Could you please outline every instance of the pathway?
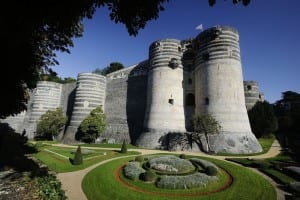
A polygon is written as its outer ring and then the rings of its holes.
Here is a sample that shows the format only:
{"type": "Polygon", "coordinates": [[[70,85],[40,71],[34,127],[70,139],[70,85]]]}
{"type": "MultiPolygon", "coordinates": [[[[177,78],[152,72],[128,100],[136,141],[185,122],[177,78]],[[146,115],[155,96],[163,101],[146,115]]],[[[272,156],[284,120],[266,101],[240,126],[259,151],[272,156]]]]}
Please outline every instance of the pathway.
{"type": "MultiPolygon", "coordinates": [[[[87,199],[81,188],[81,184],[84,177],[87,173],[98,166],[116,159],[125,158],[123,157],[118,157],[110,159],[98,163],[82,170],[77,171],[73,172],[61,173],[57,174],[58,179],[62,182],[62,188],[66,191],[66,195],[69,199],[74,200],[85,200],[87,199]]],[[[225,160],[225,158],[233,157],[238,158],[235,156],[220,156],[210,155],[200,152],[171,152],[158,150],[140,149],[131,149],[128,151],[135,151],[139,152],[143,155],[158,153],[176,153],[199,156],[209,157],[221,160],[225,160]]],[[[273,157],[279,154],[281,150],[281,148],[277,140],[275,140],[268,152],[264,154],[252,156],[244,156],[250,158],[263,159],[273,157]]],[[[279,188],[277,183],[257,170],[252,168],[250,169],[261,175],[265,178],[276,188],[277,194],[277,200],[284,200],[285,192],[279,188]]],[[[83,147],[81,148],[98,149],[115,150],[119,150],[119,148],[111,148],[89,147],[83,147]]],[[[57,146],[74,148],[74,146],[67,145],[63,144],[53,144],[53,146],[57,146]]],[[[124,157],[130,157],[129,155],[124,157]]]]}

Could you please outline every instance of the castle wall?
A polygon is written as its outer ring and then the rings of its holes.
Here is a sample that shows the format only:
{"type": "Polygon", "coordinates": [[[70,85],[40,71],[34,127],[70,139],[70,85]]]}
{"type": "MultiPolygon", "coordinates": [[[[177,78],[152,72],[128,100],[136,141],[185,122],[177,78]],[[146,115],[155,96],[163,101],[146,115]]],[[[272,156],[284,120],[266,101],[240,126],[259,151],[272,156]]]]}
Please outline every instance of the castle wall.
{"type": "Polygon", "coordinates": [[[150,47],[149,54],[149,58],[150,68],[148,73],[147,94],[147,103],[144,124],[144,131],[136,142],[139,146],[151,148],[159,148],[161,145],[159,141],[165,135],[170,132],[186,132],[183,103],[183,69],[181,61],[182,53],[180,40],[170,39],[155,41],[150,47]]]}
{"type": "Polygon", "coordinates": [[[107,127],[105,133],[100,135],[101,139],[107,139],[114,140],[111,142],[122,142],[124,139],[128,142],[136,143],[135,142],[138,136],[142,131],[146,105],[147,75],[148,61],[144,61],[136,65],[132,66],[128,68],[111,73],[107,75],[107,79],[105,111],[107,123],[107,127]]]}
{"type": "Polygon", "coordinates": [[[222,133],[219,135],[211,135],[211,149],[216,152],[245,153],[252,153],[261,151],[261,148],[251,130],[245,104],[242,73],[240,58],[239,39],[239,35],[235,29],[228,27],[215,27],[202,32],[196,39],[196,45],[198,50],[196,58],[196,68],[195,72],[196,82],[196,112],[203,114],[210,114],[219,122],[222,127],[222,133]]]}
{"type": "Polygon", "coordinates": [[[78,76],[77,81],[74,104],[72,112],[71,119],[68,126],[63,138],[64,142],[68,143],[69,142],[75,141],[75,134],[81,122],[89,115],[92,110],[98,106],[104,106],[105,96],[106,81],[104,76],[93,73],[80,73],[78,76]]]}

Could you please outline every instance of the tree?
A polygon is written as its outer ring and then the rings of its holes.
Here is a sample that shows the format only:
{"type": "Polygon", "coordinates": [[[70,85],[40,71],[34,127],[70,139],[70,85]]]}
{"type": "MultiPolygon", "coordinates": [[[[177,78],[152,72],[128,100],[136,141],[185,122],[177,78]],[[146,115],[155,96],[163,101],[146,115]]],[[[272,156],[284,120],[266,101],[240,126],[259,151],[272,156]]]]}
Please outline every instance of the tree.
{"type": "Polygon", "coordinates": [[[28,90],[36,87],[36,83],[40,78],[40,74],[43,72],[51,71],[50,66],[58,64],[55,52],[58,51],[70,53],[69,48],[73,46],[73,38],[81,37],[83,33],[83,27],[82,20],[85,18],[91,18],[98,7],[107,7],[110,12],[110,19],[116,23],[121,23],[125,25],[130,35],[136,36],[139,30],[145,27],[146,23],[150,20],[157,19],[159,12],[164,10],[163,4],[169,0],[154,0],[150,1],[138,0],[123,1],[107,0],[66,1],[53,0],[37,1],[30,0],[28,1],[22,0],[20,1],[8,1],[0,16],[0,24],[3,29],[1,32],[1,45],[4,50],[1,56],[2,63],[8,64],[5,73],[1,73],[0,78],[0,86],[1,92],[6,95],[1,99],[0,110],[0,117],[3,118],[11,114],[16,114],[26,109],[27,100],[29,99],[28,90]]]}
{"type": "Polygon", "coordinates": [[[281,131],[288,132],[295,132],[300,131],[300,123],[299,125],[300,119],[300,94],[297,93],[292,91],[287,91],[282,93],[282,99],[277,101],[275,104],[275,112],[278,119],[279,130],[281,131]]]}
{"type": "Polygon", "coordinates": [[[93,73],[102,74],[100,75],[106,76],[106,75],[115,71],[117,71],[124,68],[123,64],[122,64],[118,62],[113,62],[111,63],[110,64],[110,65],[102,69],[102,70],[97,68],[97,69],[93,71],[93,73]]]}
{"type": "Polygon", "coordinates": [[[76,151],[73,159],[72,162],[73,165],[79,165],[83,163],[83,161],[81,149],[80,145],[79,145],[76,151]]]}
{"type": "Polygon", "coordinates": [[[273,106],[266,101],[262,102],[257,102],[248,112],[249,119],[251,127],[251,128],[253,132],[257,138],[266,137],[275,132],[278,128],[277,119],[274,112],[273,107],[273,106]]]}
{"type": "Polygon", "coordinates": [[[124,139],[121,147],[121,151],[119,152],[123,153],[127,153],[127,149],[126,142],[124,139]]]}
{"type": "Polygon", "coordinates": [[[300,123],[299,125],[300,119],[300,94],[296,92],[291,91],[287,91],[282,93],[282,99],[277,101],[274,106],[275,110],[275,113],[278,120],[278,136],[282,137],[280,141],[283,146],[288,147],[295,153],[298,154],[300,153],[299,149],[300,149],[299,143],[300,139],[300,123]]]}
{"type": "Polygon", "coordinates": [[[85,142],[90,143],[95,142],[96,138],[98,138],[100,134],[101,133],[105,130],[106,126],[106,119],[101,107],[100,106],[91,111],[90,115],[85,118],[81,123],[76,134],[76,138],[77,140],[81,140],[85,142]]]}
{"type": "Polygon", "coordinates": [[[209,135],[215,134],[219,134],[221,130],[221,126],[217,120],[212,116],[208,114],[204,114],[202,115],[196,115],[194,118],[194,131],[192,134],[192,141],[196,142],[197,145],[201,147],[202,146],[201,137],[204,134],[207,144],[208,150],[209,153],[211,150],[209,138],[209,135]]]}
{"type": "Polygon", "coordinates": [[[41,116],[38,122],[36,131],[37,135],[37,136],[41,136],[47,139],[52,140],[54,136],[55,137],[58,136],[60,132],[64,129],[65,124],[67,120],[67,119],[64,113],[61,108],[57,108],[56,110],[49,110],[44,114],[41,116]]]}
{"type": "MultiPolygon", "coordinates": [[[[243,2],[241,3],[245,6],[249,5],[249,4],[251,0],[232,0],[233,5],[234,4],[237,4],[241,2],[243,2]]],[[[208,0],[208,2],[210,6],[214,6],[216,2],[216,0],[208,0]]]]}

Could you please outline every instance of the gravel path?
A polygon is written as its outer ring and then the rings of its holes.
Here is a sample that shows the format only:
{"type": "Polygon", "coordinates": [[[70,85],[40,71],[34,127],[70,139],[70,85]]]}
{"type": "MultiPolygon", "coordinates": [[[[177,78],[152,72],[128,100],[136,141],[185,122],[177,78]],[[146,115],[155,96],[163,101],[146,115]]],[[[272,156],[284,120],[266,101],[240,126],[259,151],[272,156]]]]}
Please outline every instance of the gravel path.
{"type": "MultiPolygon", "coordinates": [[[[81,188],[81,183],[85,175],[90,171],[98,166],[116,159],[125,158],[123,157],[118,157],[103,161],[82,170],[76,171],[75,172],[59,173],[57,176],[59,180],[60,180],[62,184],[62,188],[66,191],[66,196],[71,200],[85,200],[87,199],[81,188]]],[[[131,149],[128,151],[136,151],[141,153],[142,155],[158,153],[175,153],[199,156],[209,157],[222,160],[226,158],[230,158],[232,156],[218,156],[210,155],[200,152],[172,152],[156,150],[140,149],[131,149]]],[[[281,147],[276,139],[267,153],[261,155],[251,156],[246,156],[244,157],[261,159],[273,157],[279,154],[281,150],[281,147]]],[[[277,183],[257,170],[250,168],[255,172],[260,174],[264,177],[276,188],[277,194],[277,200],[284,200],[285,192],[279,188],[277,183]]],[[[87,147],[90,149],[98,149],[115,150],[119,150],[119,148],[107,148],[91,147],[87,147]]],[[[70,147],[74,148],[75,147],[63,144],[53,144],[53,146],[70,147]]],[[[129,155],[124,157],[130,157],[129,155]]],[[[235,155],[234,158],[238,158],[235,155]]],[[[86,147],[81,147],[84,148],[86,147]]]]}

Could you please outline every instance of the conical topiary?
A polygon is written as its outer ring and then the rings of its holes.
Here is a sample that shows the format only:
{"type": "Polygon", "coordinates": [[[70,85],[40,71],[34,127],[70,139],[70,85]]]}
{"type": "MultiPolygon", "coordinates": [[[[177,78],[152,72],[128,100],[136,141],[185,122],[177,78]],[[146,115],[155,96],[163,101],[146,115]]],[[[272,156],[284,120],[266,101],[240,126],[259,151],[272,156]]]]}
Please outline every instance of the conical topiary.
{"type": "Polygon", "coordinates": [[[73,161],[73,165],[79,165],[83,163],[82,155],[81,150],[81,149],[80,145],[79,145],[76,151],[73,161]]]}
{"type": "Polygon", "coordinates": [[[127,153],[127,148],[125,140],[124,139],[121,149],[121,153],[127,153]]]}

